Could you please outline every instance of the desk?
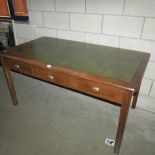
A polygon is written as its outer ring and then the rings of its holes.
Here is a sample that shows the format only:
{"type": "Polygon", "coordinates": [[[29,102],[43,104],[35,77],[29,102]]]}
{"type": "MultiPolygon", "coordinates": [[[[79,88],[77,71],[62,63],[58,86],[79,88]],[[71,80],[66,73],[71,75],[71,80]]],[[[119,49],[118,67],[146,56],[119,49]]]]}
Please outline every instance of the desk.
{"type": "Polygon", "coordinates": [[[120,114],[118,124],[114,149],[114,153],[118,154],[120,149],[126,122],[130,105],[135,108],[140,87],[143,75],[146,67],[149,60],[150,55],[146,53],[128,50],[109,47],[96,45],[65,40],[45,37],[40,38],[15,47],[0,52],[1,61],[3,68],[4,73],[8,86],[12,99],[14,105],[18,105],[18,102],[15,91],[13,81],[11,77],[11,70],[52,83],[75,91],[90,95],[97,98],[114,104],[120,106],[120,114]]]}

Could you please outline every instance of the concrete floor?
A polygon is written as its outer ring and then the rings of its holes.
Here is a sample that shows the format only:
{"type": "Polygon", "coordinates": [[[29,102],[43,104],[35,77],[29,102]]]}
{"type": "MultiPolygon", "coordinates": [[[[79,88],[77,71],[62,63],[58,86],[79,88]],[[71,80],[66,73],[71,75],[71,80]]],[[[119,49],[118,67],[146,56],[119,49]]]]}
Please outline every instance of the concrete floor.
{"type": "MultiPolygon", "coordinates": [[[[114,139],[117,127],[117,123],[119,114],[119,107],[107,103],[67,90],[21,75],[13,74],[16,89],[19,102],[19,106],[13,106],[9,95],[3,75],[0,69],[0,155],[113,155],[113,149],[104,143],[106,137],[114,139]]],[[[135,110],[130,110],[120,154],[121,155],[155,155],[155,114],[147,112],[138,108],[135,110]]]]}

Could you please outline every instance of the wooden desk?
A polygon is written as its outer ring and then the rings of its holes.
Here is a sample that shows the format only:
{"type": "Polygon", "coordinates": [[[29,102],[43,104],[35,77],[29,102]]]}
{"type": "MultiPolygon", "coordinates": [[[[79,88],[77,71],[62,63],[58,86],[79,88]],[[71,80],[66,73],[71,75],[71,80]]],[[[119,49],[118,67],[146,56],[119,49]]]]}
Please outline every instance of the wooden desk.
{"type": "Polygon", "coordinates": [[[132,103],[132,108],[136,108],[136,103],[143,75],[149,59],[150,55],[147,53],[102,46],[83,43],[58,39],[44,37],[0,52],[1,62],[2,63],[5,76],[9,89],[12,99],[14,105],[17,105],[18,103],[12,79],[10,70],[16,71],[22,74],[28,75],[39,79],[47,81],[54,84],[96,97],[100,99],[108,101],[114,103],[120,107],[120,113],[117,132],[116,137],[114,149],[114,153],[119,153],[124,131],[129,109],[132,103]]]}

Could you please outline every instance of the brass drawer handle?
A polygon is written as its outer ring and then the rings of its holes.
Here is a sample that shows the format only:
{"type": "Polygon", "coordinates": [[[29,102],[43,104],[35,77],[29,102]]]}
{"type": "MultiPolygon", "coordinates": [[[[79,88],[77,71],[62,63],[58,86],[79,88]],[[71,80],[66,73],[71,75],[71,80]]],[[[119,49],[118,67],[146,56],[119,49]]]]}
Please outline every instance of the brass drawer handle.
{"type": "Polygon", "coordinates": [[[15,64],[14,67],[18,69],[21,67],[17,64],[15,64]]]}
{"type": "Polygon", "coordinates": [[[95,86],[93,86],[92,89],[93,91],[98,92],[100,91],[100,88],[95,86]]]}
{"type": "Polygon", "coordinates": [[[51,78],[49,79],[54,80],[54,76],[50,73],[49,72],[48,78],[51,78]]]}

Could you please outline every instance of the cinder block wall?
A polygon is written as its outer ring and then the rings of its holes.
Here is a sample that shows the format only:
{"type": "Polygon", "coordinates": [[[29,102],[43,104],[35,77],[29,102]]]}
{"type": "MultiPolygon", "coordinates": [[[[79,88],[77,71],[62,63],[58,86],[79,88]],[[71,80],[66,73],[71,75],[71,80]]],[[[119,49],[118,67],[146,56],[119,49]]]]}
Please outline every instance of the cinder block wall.
{"type": "Polygon", "coordinates": [[[15,24],[17,44],[23,43],[23,42],[37,38],[41,36],[46,36],[66,39],[103,45],[123,48],[128,49],[138,50],[151,53],[151,58],[142,82],[142,86],[140,92],[148,96],[155,97],[155,0],[27,0],[28,7],[30,20],[30,24],[15,24]]]}

